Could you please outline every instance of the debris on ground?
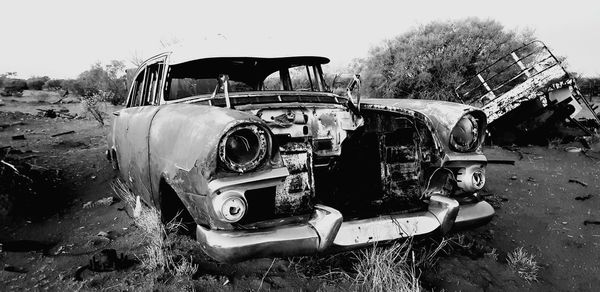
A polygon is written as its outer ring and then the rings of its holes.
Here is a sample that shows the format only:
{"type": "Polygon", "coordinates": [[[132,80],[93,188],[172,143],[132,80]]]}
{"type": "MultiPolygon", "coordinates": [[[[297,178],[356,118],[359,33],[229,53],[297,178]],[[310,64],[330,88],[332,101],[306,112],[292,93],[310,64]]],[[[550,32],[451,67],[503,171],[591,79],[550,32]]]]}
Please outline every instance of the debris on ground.
{"type": "Polygon", "coordinates": [[[23,268],[10,265],[5,265],[3,269],[4,271],[18,273],[24,274],[27,273],[27,272],[28,271],[23,268]]]}
{"type": "Polygon", "coordinates": [[[0,123],[0,128],[6,128],[19,125],[24,125],[26,124],[22,121],[18,121],[16,122],[1,124],[0,123]]]}
{"type": "Polygon", "coordinates": [[[56,118],[58,117],[72,119],[76,117],[76,115],[68,114],[69,110],[65,108],[62,108],[57,110],[53,109],[36,109],[39,111],[38,116],[50,118],[56,118]]]}
{"type": "Polygon", "coordinates": [[[575,197],[575,200],[584,201],[592,198],[594,196],[591,194],[590,194],[583,196],[579,196],[575,197]]]}
{"type": "Polygon", "coordinates": [[[51,118],[55,118],[57,117],[57,113],[52,109],[36,109],[40,112],[38,114],[41,116],[51,118]]]}
{"type": "Polygon", "coordinates": [[[573,153],[577,153],[582,152],[582,148],[578,147],[566,147],[565,150],[566,152],[573,153]]]}
{"type": "Polygon", "coordinates": [[[535,178],[531,177],[528,177],[527,181],[530,182],[536,182],[535,178]]]}
{"type": "Polygon", "coordinates": [[[516,180],[519,178],[515,175],[514,175],[510,177],[510,180],[516,180]]]}
{"type": "Polygon", "coordinates": [[[87,209],[100,206],[108,206],[112,205],[112,204],[120,201],[121,200],[115,197],[110,196],[98,200],[96,201],[89,201],[85,203],[84,202],[83,208],[86,209],[87,209]]]}
{"type": "Polygon", "coordinates": [[[70,130],[70,131],[63,132],[52,135],[50,136],[52,137],[56,137],[64,135],[76,133],[75,132],[74,130],[70,130]]]}
{"type": "Polygon", "coordinates": [[[515,165],[515,160],[503,159],[488,159],[487,162],[487,164],[498,164],[511,165],[515,165]]]}
{"type": "Polygon", "coordinates": [[[117,270],[122,269],[128,267],[131,263],[126,256],[122,252],[119,258],[115,249],[104,249],[98,254],[93,256],[90,262],[89,269],[96,272],[105,272],[117,270]]]}
{"type": "Polygon", "coordinates": [[[596,220],[586,220],[582,223],[585,225],[600,225],[600,221],[596,220]]]}
{"type": "Polygon", "coordinates": [[[567,182],[572,183],[576,183],[581,185],[585,187],[589,186],[588,185],[588,184],[584,182],[577,179],[569,179],[569,181],[567,182]]]}

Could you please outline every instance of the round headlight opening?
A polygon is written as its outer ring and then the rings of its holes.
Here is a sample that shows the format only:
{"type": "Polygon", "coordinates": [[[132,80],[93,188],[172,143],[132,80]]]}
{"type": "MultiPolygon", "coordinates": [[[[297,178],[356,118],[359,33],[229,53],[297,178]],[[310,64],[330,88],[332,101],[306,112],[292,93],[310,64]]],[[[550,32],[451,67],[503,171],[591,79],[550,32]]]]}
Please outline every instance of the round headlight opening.
{"type": "Polygon", "coordinates": [[[234,171],[241,172],[249,171],[259,166],[264,160],[266,156],[269,142],[266,131],[256,125],[242,125],[231,130],[222,138],[219,148],[219,156],[224,165],[229,169],[234,171]]]}
{"type": "Polygon", "coordinates": [[[241,129],[229,135],[226,141],[225,146],[225,152],[227,157],[232,163],[237,164],[245,164],[256,159],[259,154],[259,139],[255,132],[250,129],[241,129]]]}
{"type": "Polygon", "coordinates": [[[458,122],[454,128],[451,133],[451,144],[455,150],[463,152],[470,151],[477,145],[478,137],[479,136],[478,129],[478,125],[477,121],[473,116],[469,115],[464,115],[458,122]]]}

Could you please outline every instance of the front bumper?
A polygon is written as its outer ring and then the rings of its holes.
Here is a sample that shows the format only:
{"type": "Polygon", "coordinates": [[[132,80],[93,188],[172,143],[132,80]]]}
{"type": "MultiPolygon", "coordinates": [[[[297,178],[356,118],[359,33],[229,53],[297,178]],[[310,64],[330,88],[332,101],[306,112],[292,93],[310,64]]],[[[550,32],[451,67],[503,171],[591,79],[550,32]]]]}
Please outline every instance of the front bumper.
{"type": "Polygon", "coordinates": [[[421,235],[429,234],[438,231],[444,234],[452,230],[466,228],[484,224],[490,221],[494,213],[493,208],[486,202],[482,201],[472,204],[460,206],[456,200],[441,196],[432,196],[427,211],[404,214],[388,215],[365,219],[344,221],[340,212],[327,206],[317,205],[314,214],[308,223],[287,225],[261,230],[243,230],[229,231],[211,230],[197,225],[197,238],[203,250],[211,257],[222,262],[233,262],[245,260],[250,258],[277,257],[312,254],[325,251],[336,251],[352,249],[370,245],[376,242],[381,242],[421,235]]]}

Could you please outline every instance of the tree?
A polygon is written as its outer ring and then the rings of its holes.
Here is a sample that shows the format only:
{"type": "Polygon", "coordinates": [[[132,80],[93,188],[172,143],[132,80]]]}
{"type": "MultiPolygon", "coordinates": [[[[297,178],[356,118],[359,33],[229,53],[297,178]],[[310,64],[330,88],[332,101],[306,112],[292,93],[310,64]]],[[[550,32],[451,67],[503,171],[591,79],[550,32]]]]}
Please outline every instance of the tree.
{"type": "Polygon", "coordinates": [[[94,96],[102,96],[103,99],[109,101],[114,104],[118,104],[124,100],[127,93],[125,75],[125,64],[121,61],[113,60],[108,64],[104,66],[100,63],[93,64],[90,69],[81,73],[76,80],[65,82],[66,87],[75,93],[85,97],[94,96]]]}
{"type": "Polygon", "coordinates": [[[497,21],[474,18],[468,18],[463,20],[439,22],[433,22],[400,35],[373,48],[366,59],[355,62],[354,67],[361,68],[365,87],[370,97],[387,98],[413,98],[447,100],[454,100],[454,89],[469,77],[492,62],[520,46],[533,40],[533,35],[531,31],[520,32],[508,31],[497,21]]]}

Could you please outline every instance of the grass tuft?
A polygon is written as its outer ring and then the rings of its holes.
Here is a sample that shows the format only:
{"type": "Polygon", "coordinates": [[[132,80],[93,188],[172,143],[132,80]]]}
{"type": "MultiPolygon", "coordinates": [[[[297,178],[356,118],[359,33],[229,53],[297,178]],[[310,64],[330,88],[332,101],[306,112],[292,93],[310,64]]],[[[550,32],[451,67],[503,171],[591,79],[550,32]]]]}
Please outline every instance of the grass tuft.
{"type": "Polygon", "coordinates": [[[535,260],[534,255],[529,254],[522,248],[524,247],[520,247],[515,249],[512,253],[508,254],[508,261],[509,267],[517,273],[520,277],[524,279],[528,282],[537,281],[538,277],[539,266],[535,260]]]}
{"type": "Polygon", "coordinates": [[[356,282],[363,289],[369,291],[420,291],[419,278],[416,267],[415,253],[412,250],[412,242],[407,240],[401,243],[395,243],[388,247],[375,247],[360,251],[356,253],[357,261],[354,266],[356,273],[356,282]]]}

